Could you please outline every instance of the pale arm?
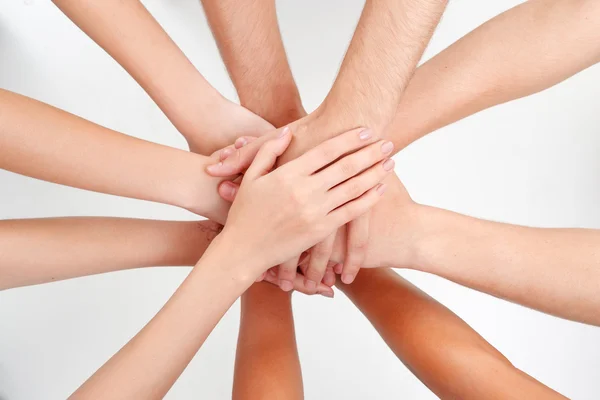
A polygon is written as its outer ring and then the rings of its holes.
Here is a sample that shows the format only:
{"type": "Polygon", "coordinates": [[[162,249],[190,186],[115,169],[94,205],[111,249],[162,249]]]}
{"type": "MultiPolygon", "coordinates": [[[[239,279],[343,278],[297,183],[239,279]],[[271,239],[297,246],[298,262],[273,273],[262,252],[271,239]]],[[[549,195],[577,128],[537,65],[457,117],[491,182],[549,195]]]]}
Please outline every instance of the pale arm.
{"type": "Polygon", "coordinates": [[[209,84],[147,10],[139,0],[117,1],[71,0],[54,0],[55,4],[77,25],[121,65],[140,85],[150,96],[186,139],[192,151],[202,154],[209,154],[232,143],[238,136],[257,136],[273,128],[268,123],[239,106],[227,100],[214,88],[209,84]]]}
{"type": "Polygon", "coordinates": [[[220,231],[220,225],[210,221],[200,221],[184,222],[115,218],[75,217],[0,221],[0,290],[120,270],[156,266],[191,266],[195,264],[212,240],[220,231]]]}
{"type": "Polygon", "coordinates": [[[389,269],[363,270],[352,285],[337,284],[371,323],[398,358],[431,390],[441,399],[505,399],[510,398],[561,399],[565,398],[513,366],[505,357],[467,324],[451,311],[389,269]]]}
{"type": "Polygon", "coordinates": [[[233,273],[234,267],[241,264],[244,260],[233,261],[228,248],[218,249],[218,245],[210,248],[170,299],[156,316],[128,343],[77,390],[70,398],[75,399],[130,399],[134,398],[147,399],[162,399],[204,342],[212,330],[230,306],[252,283],[253,279],[241,278],[241,274],[233,273]]]}
{"type": "Polygon", "coordinates": [[[38,101],[0,89],[0,168],[31,177],[88,190],[121,196],[158,202],[178,206],[219,222],[224,222],[229,204],[220,199],[216,189],[222,179],[210,177],[204,171],[205,167],[213,159],[135,138],[103,127],[38,101]]]}
{"type": "Polygon", "coordinates": [[[387,137],[395,143],[398,152],[417,139],[435,130],[487,108],[541,91],[554,85],[600,61],[600,31],[597,26],[600,19],[600,2],[593,0],[529,0],[488,21],[450,46],[417,69],[403,96],[395,118],[389,127],[387,137]]]}
{"type": "MultiPolygon", "coordinates": [[[[600,279],[600,231],[587,229],[541,229],[481,220],[451,212],[414,203],[398,179],[394,177],[389,180],[387,196],[371,213],[373,232],[369,239],[364,268],[384,267],[416,269],[443,277],[465,286],[557,316],[589,324],[600,325],[600,296],[598,290],[600,279]]],[[[344,256],[345,238],[341,234],[337,241],[332,259],[340,262],[344,256]]]]}

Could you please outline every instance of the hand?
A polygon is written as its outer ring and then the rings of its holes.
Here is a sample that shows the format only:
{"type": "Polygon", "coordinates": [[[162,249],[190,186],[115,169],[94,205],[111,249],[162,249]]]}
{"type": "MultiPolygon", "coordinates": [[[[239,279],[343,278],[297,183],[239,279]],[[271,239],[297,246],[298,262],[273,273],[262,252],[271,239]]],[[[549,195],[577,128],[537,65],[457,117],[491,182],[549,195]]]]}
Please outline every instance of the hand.
{"type": "Polygon", "coordinates": [[[253,265],[254,280],[271,266],[279,264],[300,253],[326,237],[344,224],[368,211],[380,199],[386,185],[377,185],[388,173],[383,167],[385,155],[381,149],[383,141],[377,141],[363,130],[349,131],[318,146],[297,159],[269,173],[275,164],[277,157],[284,153],[291,140],[290,128],[282,130],[278,138],[270,141],[263,146],[246,172],[235,201],[231,207],[223,233],[222,241],[226,241],[232,250],[237,252],[253,265]],[[338,160],[342,155],[352,153],[338,160]]]}
{"type": "MultiPolygon", "coordinates": [[[[280,159],[279,164],[283,163],[285,159],[293,159],[296,154],[302,154],[308,149],[314,147],[322,138],[332,134],[338,128],[330,123],[328,118],[324,118],[322,112],[318,110],[312,114],[289,125],[294,129],[294,139],[288,149],[280,159]]],[[[347,283],[352,283],[364,259],[369,235],[369,215],[367,214],[349,223],[348,229],[345,262],[336,266],[336,273],[342,274],[342,280],[347,283]]],[[[335,277],[332,269],[327,267],[336,235],[332,234],[310,250],[310,257],[303,286],[310,292],[314,292],[318,282],[322,281],[328,285],[335,283],[335,277]]],[[[216,176],[240,172],[249,164],[264,141],[266,137],[243,149],[227,153],[225,159],[218,165],[213,166],[207,171],[216,176]]],[[[279,268],[279,275],[280,285],[283,290],[290,290],[295,279],[298,261],[298,257],[294,257],[282,264],[279,268]]],[[[219,193],[225,199],[231,201],[237,190],[236,185],[228,183],[219,186],[219,193]]],[[[391,154],[393,150],[392,142],[387,142],[385,152],[391,154]]],[[[393,159],[386,163],[386,168],[393,169],[394,165],[393,159]]]]}
{"type": "Polygon", "coordinates": [[[186,137],[191,152],[201,154],[211,154],[217,150],[225,147],[242,137],[250,136],[255,137],[261,136],[276,129],[272,125],[260,117],[243,107],[223,98],[220,105],[215,107],[216,118],[220,118],[221,121],[225,121],[219,128],[219,132],[200,132],[196,135],[186,137]],[[210,136],[212,140],[207,140],[207,136],[210,136]]]}

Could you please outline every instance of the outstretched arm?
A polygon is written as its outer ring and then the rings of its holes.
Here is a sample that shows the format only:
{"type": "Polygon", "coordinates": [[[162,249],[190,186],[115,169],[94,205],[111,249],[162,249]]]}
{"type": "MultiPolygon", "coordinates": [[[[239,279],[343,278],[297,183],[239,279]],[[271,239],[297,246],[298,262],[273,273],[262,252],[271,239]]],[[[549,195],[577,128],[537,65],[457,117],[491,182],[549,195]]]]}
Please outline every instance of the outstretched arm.
{"type": "Polygon", "coordinates": [[[282,291],[269,283],[256,283],[241,296],[241,315],[236,354],[235,370],[232,399],[237,400],[270,399],[293,400],[300,400],[304,399],[302,380],[302,375],[297,350],[291,300],[293,294],[282,291]]]}
{"type": "Polygon", "coordinates": [[[210,221],[181,222],[116,218],[77,218],[55,218],[0,221],[0,290],[120,270],[156,266],[191,266],[195,264],[210,243],[220,231],[220,225],[210,221]]]}
{"type": "Polygon", "coordinates": [[[275,0],[202,0],[206,15],[217,43],[224,62],[243,106],[265,119],[278,128],[299,119],[305,115],[296,84],[289,66],[278,25],[275,0]]]}
{"type": "Polygon", "coordinates": [[[138,139],[103,127],[38,101],[0,89],[0,168],[39,179],[84,189],[121,196],[152,201],[178,206],[219,222],[224,222],[229,205],[220,199],[216,189],[222,179],[210,177],[204,171],[207,164],[215,161],[210,158],[138,139]]]}
{"type": "MultiPolygon", "coordinates": [[[[600,258],[597,250],[600,246],[600,231],[587,229],[541,229],[482,220],[444,210],[421,205],[414,203],[398,179],[393,177],[389,183],[386,197],[372,212],[373,234],[369,239],[367,254],[363,267],[372,268],[383,266],[417,269],[443,277],[465,286],[557,316],[589,324],[600,325],[600,296],[597,289],[600,281],[600,258]]],[[[335,260],[343,259],[345,239],[340,234],[333,256],[335,260]]]]}
{"type": "Polygon", "coordinates": [[[363,270],[352,285],[337,283],[338,287],[344,292],[371,323],[398,358],[431,390],[441,399],[499,399],[516,398],[561,399],[565,398],[515,367],[500,353],[461,319],[445,307],[391,270],[390,269],[363,270]]]}
{"type": "Polygon", "coordinates": [[[272,129],[270,124],[243,108],[227,100],[207,82],[139,0],[117,1],[71,0],[54,0],[55,4],[77,25],[109,54],[139,83],[186,139],[192,151],[207,155],[231,143],[240,136],[257,136],[272,129]]]}
{"type": "Polygon", "coordinates": [[[435,130],[487,108],[541,91],[554,85],[600,61],[600,31],[597,26],[600,19],[600,2],[593,0],[529,0],[490,20],[462,38],[417,69],[402,98],[395,118],[389,127],[387,137],[394,142],[397,152],[419,138],[435,130]]]}

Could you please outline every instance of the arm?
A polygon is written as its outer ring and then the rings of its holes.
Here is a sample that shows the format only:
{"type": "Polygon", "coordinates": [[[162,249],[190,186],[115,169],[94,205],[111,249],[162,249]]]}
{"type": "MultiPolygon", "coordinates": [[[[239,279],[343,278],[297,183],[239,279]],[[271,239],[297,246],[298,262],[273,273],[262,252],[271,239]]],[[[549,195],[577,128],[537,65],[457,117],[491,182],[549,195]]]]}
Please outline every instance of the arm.
{"type": "Polygon", "coordinates": [[[202,154],[208,154],[233,142],[237,137],[245,135],[257,136],[273,128],[267,122],[241,107],[225,99],[206,81],[139,0],[122,1],[64,0],[54,0],[55,4],[78,26],[110,55],[139,83],[186,139],[192,151],[202,154]]]}
{"type": "Polygon", "coordinates": [[[220,225],[210,221],[192,222],[159,221],[118,218],[48,218],[46,219],[8,220],[0,221],[0,290],[126,269],[156,266],[191,266],[195,264],[212,240],[220,231],[220,225]]]}
{"type": "Polygon", "coordinates": [[[561,395],[545,386],[515,367],[500,353],[461,319],[448,309],[389,269],[363,270],[352,285],[338,284],[338,288],[343,291],[372,324],[390,348],[417,378],[442,399],[504,399],[511,398],[566,399],[561,395]]]}
{"type": "Polygon", "coordinates": [[[256,283],[244,293],[241,299],[241,316],[236,355],[233,395],[233,400],[272,399],[299,400],[304,398],[300,364],[297,350],[291,300],[291,293],[286,293],[269,284],[263,283],[256,283]]]}
{"type": "MultiPolygon", "coordinates": [[[[398,267],[416,269],[443,277],[465,286],[557,316],[589,324],[600,325],[600,296],[597,289],[600,278],[600,258],[597,250],[600,246],[600,231],[584,229],[540,229],[482,220],[414,203],[398,179],[390,176],[386,198],[372,212],[372,224],[374,233],[369,239],[366,259],[363,268],[398,267]]],[[[341,234],[334,249],[333,260],[343,261],[345,240],[341,234]]]]}
{"type": "Polygon", "coordinates": [[[275,0],[202,0],[206,15],[228,71],[243,106],[265,119],[278,128],[299,119],[306,114],[302,106],[298,90],[289,66],[278,25],[275,0]]]}
{"type": "Polygon", "coordinates": [[[0,168],[39,179],[93,191],[175,205],[220,222],[224,222],[229,205],[220,199],[217,193],[217,186],[222,179],[212,178],[203,172],[211,158],[198,155],[145,141],[110,130],[68,113],[32,99],[0,89],[0,168]]]}
{"type": "Polygon", "coordinates": [[[284,167],[267,174],[289,144],[291,137],[288,129],[281,137],[266,144],[261,150],[245,175],[236,201],[231,208],[225,228],[215,240],[177,291],[150,323],[73,394],[72,398],[151,399],[163,397],[205,340],[218,321],[235,300],[263,273],[272,265],[276,265],[320,241],[328,234],[370,208],[380,199],[382,192],[379,183],[385,175],[381,166],[382,154],[376,150],[379,142],[361,139],[356,129],[325,143],[320,147],[284,167]],[[356,176],[341,173],[340,162],[348,163],[356,168],[370,169],[356,176]],[[364,195],[359,195],[343,183],[338,191],[326,189],[329,184],[337,185],[349,179],[350,184],[367,190],[364,195]],[[343,158],[331,167],[325,167],[345,154],[357,150],[354,154],[343,158]]]}
{"type": "Polygon", "coordinates": [[[490,20],[462,38],[417,69],[402,98],[397,114],[389,127],[387,137],[394,142],[397,152],[419,138],[435,130],[487,108],[541,91],[552,86],[600,61],[600,32],[597,28],[600,17],[600,3],[595,0],[529,0],[490,20]]]}

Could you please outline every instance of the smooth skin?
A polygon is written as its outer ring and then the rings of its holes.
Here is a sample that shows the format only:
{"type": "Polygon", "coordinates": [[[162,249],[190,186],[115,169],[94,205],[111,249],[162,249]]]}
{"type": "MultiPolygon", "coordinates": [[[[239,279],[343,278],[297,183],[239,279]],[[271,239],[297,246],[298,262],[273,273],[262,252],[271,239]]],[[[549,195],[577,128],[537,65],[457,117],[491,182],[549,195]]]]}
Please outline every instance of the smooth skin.
{"type": "Polygon", "coordinates": [[[381,268],[362,271],[350,286],[338,281],[337,287],[344,292],[370,322],[390,348],[412,373],[441,399],[566,399],[564,397],[513,366],[505,357],[459,317],[390,269],[381,268]]]}
{"type": "Polygon", "coordinates": [[[385,186],[379,183],[389,172],[383,168],[384,155],[380,150],[381,142],[361,134],[362,130],[350,131],[323,144],[282,168],[269,173],[292,139],[288,129],[279,138],[265,144],[246,173],[236,200],[233,204],[223,231],[211,244],[191,273],[157,315],[127,344],[74,393],[71,398],[162,399],[206,339],[208,335],[234,301],[251,286],[253,282],[269,268],[310,247],[344,224],[369,210],[382,197],[385,186]],[[341,166],[351,164],[367,168],[365,172],[349,176],[341,166]],[[357,152],[334,163],[340,156],[351,151],[357,152]],[[361,187],[360,191],[353,191],[352,187],[361,187]]]}
{"type": "Polygon", "coordinates": [[[226,99],[214,88],[209,84],[139,0],[117,1],[71,0],[53,0],[56,5],[83,31],[100,46],[132,76],[149,95],[186,139],[192,152],[207,155],[232,143],[241,136],[258,136],[273,129],[273,126],[246,109],[226,99]]]}
{"type": "MultiPolygon", "coordinates": [[[[441,0],[415,1],[369,0],[365,6],[353,38],[331,91],[321,106],[314,112],[290,125],[295,135],[295,140],[281,160],[281,164],[293,159],[327,138],[357,126],[367,126],[382,133],[393,118],[405,88],[448,2],[441,0]]],[[[248,87],[247,80],[243,82],[248,66],[255,60],[254,53],[240,50],[257,48],[266,43],[268,50],[279,55],[276,62],[270,65],[285,82],[289,82],[286,63],[282,61],[285,55],[277,37],[277,27],[263,28],[256,34],[247,34],[250,28],[237,30],[238,24],[228,23],[240,18],[239,10],[250,10],[249,17],[255,16],[256,20],[248,19],[243,22],[250,26],[260,26],[265,7],[274,7],[272,2],[241,2],[204,0],[203,3],[222,53],[236,87],[248,87]]],[[[360,266],[369,230],[368,216],[364,216],[350,224],[348,237],[350,241],[342,277],[348,283],[353,280],[360,266]]],[[[316,249],[306,273],[306,287],[313,287],[324,278],[334,238],[332,234],[316,249]]],[[[296,274],[298,257],[294,257],[279,267],[279,278],[282,289],[288,289],[296,274]]],[[[215,176],[220,176],[236,168],[228,163],[236,163],[237,157],[230,157],[219,167],[209,172],[215,176]]],[[[258,140],[247,147],[259,148],[264,140],[258,140]]],[[[249,76],[256,76],[257,72],[251,72],[249,76]]]]}

